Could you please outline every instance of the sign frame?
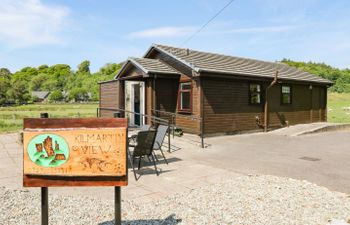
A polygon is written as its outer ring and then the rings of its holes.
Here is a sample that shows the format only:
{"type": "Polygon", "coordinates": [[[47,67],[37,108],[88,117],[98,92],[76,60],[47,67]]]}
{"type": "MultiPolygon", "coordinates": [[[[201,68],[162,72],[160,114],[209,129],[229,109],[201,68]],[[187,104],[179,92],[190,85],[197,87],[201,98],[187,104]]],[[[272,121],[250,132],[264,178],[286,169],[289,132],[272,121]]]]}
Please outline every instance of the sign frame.
{"type": "MultiPolygon", "coordinates": [[[[24,131],[40,131],[55,132],[52,130],[67,129],[80,129],[124,128],[126,133],[125,138],[125,176],[73,176],[39,175],[34,175],[24,174],[24,160],[23,163],[23,187],[53,187],[76,186],[115,186],[119,187],[128,185],[128,156],[127,152],[128,144],[128,138],[127,134],[128,130],[128,124],[127,119],[123,118],[51,118],[25,118],[23,124],[24,131]]],[[[22,153],[26,154],[28,153],[24,152],[22,153]]]]}

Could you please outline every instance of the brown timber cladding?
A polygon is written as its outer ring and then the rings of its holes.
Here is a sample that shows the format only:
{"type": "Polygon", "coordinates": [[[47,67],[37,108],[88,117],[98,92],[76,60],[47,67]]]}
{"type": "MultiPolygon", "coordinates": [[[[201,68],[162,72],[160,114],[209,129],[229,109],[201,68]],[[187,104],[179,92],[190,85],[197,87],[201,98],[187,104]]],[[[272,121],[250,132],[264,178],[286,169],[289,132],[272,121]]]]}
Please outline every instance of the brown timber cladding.
{"type": "MultiPolygon", "coordinates": [[[[249,104],[249,83],[260,83],[241,80],[236,80],[219,78],[215,79],[211,78],[204,78],[202,82],[203,86],[204,100],[204,134],[223,133],[232,133],[247,130],[258,130],[255,119],[257,115],[263,123],[264,117],[264,93],[262,93],[262,103],[257,105],[249,104]]],[[[289,84],[292,88],[292,104],[284,105],[281,104],[281,84],[277,84],[270,89],[269,94],[269,123],[271,127],[279,127],[283,121],[287,121],[291,125],[299,123],[307,123],[326,120],[326,116],[325,112],[326,108],[326,87],[319,86],[315,86],[310,90],[309,85],[299,84],[289,84]]],[[[261,82],[264,91],[268,84],[261,82]]]]}
{"type": "MultiPolygon", "coordinates": [[[[115,80],[117,81],[113,81],[100,84],[100,103],[99,107],[102,108],[120,108],[120,81],[115,80]]],[[[100,110],[100,117],[107,117],[112,118],[114,112],[109,110],[100,110]]]]}
{"type": "MultiPolygon", "coordinates": [[[[188,116],[192,115],[198,118],[201,118],[200,111],[201,104],[200,99],[200,91],[199,84],[198,80],[190,79],[192,76],[192,70],[187,66],[179,62],[173,58],[163,53],[155,51],[150,56],[150,58],[154,58],[159,59],[174,68],[182,73],[181,78],[180,77],[181,82],[187,80],[191,81],[192,85],[192,114],[182,114],[185,116],[177,116],[176,121],[176,126],[181,128],[186,132],[200,134],[200,120],[196,119],[192,119],[188,116]]],[[[178,92],[173,93],[174,97],[178,98],[178,92]]],[[[179,114],[178,109],[178,104],[176,106],[176,110],[175,112],[179,114]]],[[[175,111],[170,111],[173,112],[175,111]]]]}
{"type": "MultiPolygon", "coordinates": [[[[192,115],[199,118],[200,112],[200,96],[198,82],[187,78],[186,76],[188,82],[192,82],[192,113],[184,113],[178,112],[178,97],[179,79],[156,79],[156,100],[157,110],[169,112],[177,113],[175,122],[176,126],[182,129],[186,132],[195,133],[200,133],[200,120],[190,118],[192,115]]],[[[164,115],[160,113],[155,115],[163,119],[171,120],[170,116],[164,115]]],[[[185,82],[184,75],[180,80],[185,82]]]]}

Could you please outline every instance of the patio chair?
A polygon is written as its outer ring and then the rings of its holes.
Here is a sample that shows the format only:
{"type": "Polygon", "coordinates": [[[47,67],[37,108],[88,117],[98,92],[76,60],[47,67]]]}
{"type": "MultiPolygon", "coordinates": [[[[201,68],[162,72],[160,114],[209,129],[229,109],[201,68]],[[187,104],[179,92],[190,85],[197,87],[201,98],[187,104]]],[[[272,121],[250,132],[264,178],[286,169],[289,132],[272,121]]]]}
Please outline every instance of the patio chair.
{"type": "MultiPolygon", "coordinates": [[[[146,131],[150,130],[151,126],[147,124],[143,124],[145,125],[142,125],[139,132],[142,131],[146,131]]],[[[129,139],[129,142],[131,139],[134,143],[136,140],[137,134],[133,134],[129,139]]]]}
{"type": "MultiPolygon", "coordinates": [[[[163,125],[159,125],[157,129],[157,132],[153,147],[153,150],[159,150],[161,153],[166,163],[167,165],[168,163],[168,162],[163,152],[162,147],[166,134],[169,128],[168,126],[163,125]]],[[[158,159],[156,155],[154,154],[157,161],[158,161],[158,159]]]]}
{"type": "Polygon", "coordinates": [[[133,147],[133,151],[131,154],[129,150],[129,159],[132,166],[136,181],[137,179],[136,172],[134,166],[134,162],[136,158],[139,158],[138,167],[138,171],[139,169],[140,171],[142,158],[146,157],[152,161],[154,165],[154,166],[157,176],[159,175],[156,165],[155,159],[152,153],[152,149],[154,142],[156,134],[156,131],[140,131],[138,134],[136,139],[137,141],[136,145],[129,145],[129,147],[133,147]]]}

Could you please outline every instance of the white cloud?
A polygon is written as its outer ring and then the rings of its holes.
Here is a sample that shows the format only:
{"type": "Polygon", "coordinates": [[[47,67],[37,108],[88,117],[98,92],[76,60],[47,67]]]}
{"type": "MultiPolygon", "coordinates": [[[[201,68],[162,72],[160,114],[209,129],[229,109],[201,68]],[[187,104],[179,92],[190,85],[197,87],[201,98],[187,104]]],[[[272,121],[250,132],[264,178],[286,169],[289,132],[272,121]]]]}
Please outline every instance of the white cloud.
{"type": "Polygon", "coordinates": [[[65,7],[54,5],[45,5],[39,0],[2,0],[0,6],[0,44],[1,42],[14,48],[26,47],[43,44],[53,44],[62,43],[62,39],[60,37],[60,33],[64,26],[69,13],[69,9],[65,7]]]}
{"type": "Polygon", "coordinates": [[[143,30],[135,32],[133,32],[127,35],[128,38],[158,38],[171,37],[175,37],[186,36],[192,34],[196,29],[196,27],[188,27],[190,26],[184,27],[173,27],[170,26],[166,27],[161,27],[143,30]]]}

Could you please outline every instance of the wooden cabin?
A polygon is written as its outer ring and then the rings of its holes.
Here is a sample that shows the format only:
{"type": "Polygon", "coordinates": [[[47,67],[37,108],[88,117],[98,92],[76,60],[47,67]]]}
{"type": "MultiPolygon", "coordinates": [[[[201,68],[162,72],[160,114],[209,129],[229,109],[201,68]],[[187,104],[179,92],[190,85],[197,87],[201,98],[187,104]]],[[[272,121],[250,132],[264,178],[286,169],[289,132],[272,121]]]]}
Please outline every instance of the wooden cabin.
{"type": "MultiPolygon", "coordinates": [[[[169,119],[169,115],[173,115],[174,124],[185,131],[198,134],[202,133],[206,136],[218,134],[225,134],[279,127],[296,124],[326,121],[327,89],[333,82],[295,68],[282,63],[270,62],[186,49],[154,44],[148,50],[143,58],[129,58],[112,81],[100,82],[100,117],[112,117],[114,111],[110,109],[120,109],[169,119]]],[[[127,114],[130,123],[136,125],[152,122],[141,115],[127,114]]]]}

